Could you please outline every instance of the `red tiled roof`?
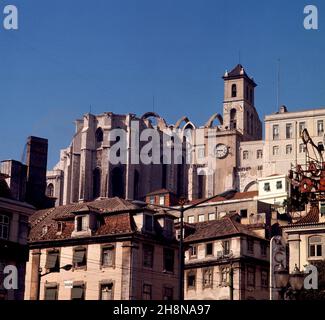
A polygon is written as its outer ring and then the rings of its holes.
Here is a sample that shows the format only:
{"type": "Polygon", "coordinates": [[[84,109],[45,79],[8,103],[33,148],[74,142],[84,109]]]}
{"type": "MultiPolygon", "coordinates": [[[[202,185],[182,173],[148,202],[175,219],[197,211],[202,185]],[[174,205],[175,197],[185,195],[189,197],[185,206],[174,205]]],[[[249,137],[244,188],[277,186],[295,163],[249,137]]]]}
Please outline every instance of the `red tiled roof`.
{"type": "MultiPolygon", "coordinates": [[[[258,196],[258,191],[251,191],[249,192],[244,192],[240,193],[238,192],[233,195],[233,196],[225,198],[226,197],[218,197],[218,196],[208,201],[209,202],[220,202],[228,200],[241,200],[253,198],[256,196],[258,196]]],[[[192,201],[188,204],[195,204],[200,202],[204,200],[205,199],[197,199],[192,201]]]]}
{"type": "Polygon", "coordinates": [[[308,214],[293,224],[295,225],[306,224],[310,224],[319,223],[319,211],[318,207],[312,207],[308,214]]]}
{"type": "Polygon", "coordinates": [[[94,235],[106,235],[126,233],[134,231],[132,225],[132,219],[130,211],[138,209],[138,207],[123,199],[122,199],[116,197],[107,199],[92,201],[94,202],[67,205],[38,211],[33,214],[30,219],[31,226],[30,237],[30,241],[45,240],[57,240],[70,238],[74,227],[74,216],[73,212],[77,212],[88,207],[90,211],[95,208],[97,213],[106,213],[109,215],[103,215],[104,222],[94,235]],[[64,221],[64,227],[62,233],[58,235],[57,221],[64,221]],[[42,231],[44,226],[47,226],[47,231],[43,236],[42,231]]]}
{"type": "Polygon", "coordinates": [[[223,237],[228,236],[233,236],[242,234],[257,238],[261,238],[246,226],[240,223],[235,221],[235,216],[229,216],[216,220],[205,222],[193,224],[195,231],[194,233],[185,238],[185,242],[189,243],[198,241],[206,239],[210,239],[223,237]]]}
{"type": "Polygon", "coordinates": [[[160,189],[155,191],[154,191],[147,194],[147,196],[162,194],[169,193],[173,193],[173,192],[167,189],[160,189]]]}

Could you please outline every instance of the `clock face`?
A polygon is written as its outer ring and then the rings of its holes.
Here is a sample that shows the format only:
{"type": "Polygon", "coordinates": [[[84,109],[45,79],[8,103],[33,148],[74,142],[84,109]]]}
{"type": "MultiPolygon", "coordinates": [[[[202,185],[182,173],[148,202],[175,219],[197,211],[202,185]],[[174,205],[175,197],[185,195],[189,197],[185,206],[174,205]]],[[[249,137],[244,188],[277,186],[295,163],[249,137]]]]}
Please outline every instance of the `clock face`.
{"type": "Polygon", "coordinates": [[[229,150],[227,146],[223,144],[218,144],[215,149],[215,154],[217,158],[221,159],[226,158],[229,152],[229,150]]]}

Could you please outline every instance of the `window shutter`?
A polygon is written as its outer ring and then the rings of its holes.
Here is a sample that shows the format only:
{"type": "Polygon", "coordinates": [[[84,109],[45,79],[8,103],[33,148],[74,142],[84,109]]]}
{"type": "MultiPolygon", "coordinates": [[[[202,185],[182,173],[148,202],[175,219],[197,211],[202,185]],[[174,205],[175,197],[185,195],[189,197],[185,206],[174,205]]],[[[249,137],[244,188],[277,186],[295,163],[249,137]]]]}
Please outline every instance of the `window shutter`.
{"type": "Polygon", "coordinates": [[[84,249],[80,250],[76,250],[74,251],[73,262],[74,264],[78,263],[82,263],[83,262],[85,258],[86,250],[84,249]]]}
{"type": "Polygon", "coordinates": [[[84,287],[82,286],[77,286],[79,287],[74,287],[72,288],[71,299],[75,300],[79,300],[83,299],[84,295],[84,287]]]}
{"type": "Polygon", "coordinates": [[[57,292],[57,286],[52,286],[54,287],[46,287],[45,290],[45,300],[56,300],[58,299],[57,292]]]}
{"type": "Polygon", "coordinates": [[[58,262],[59,254],[58,252],[49,252],[47,255],[46,263],[45,268],[47,269],[51,269],[55,268],[58,262]]]}

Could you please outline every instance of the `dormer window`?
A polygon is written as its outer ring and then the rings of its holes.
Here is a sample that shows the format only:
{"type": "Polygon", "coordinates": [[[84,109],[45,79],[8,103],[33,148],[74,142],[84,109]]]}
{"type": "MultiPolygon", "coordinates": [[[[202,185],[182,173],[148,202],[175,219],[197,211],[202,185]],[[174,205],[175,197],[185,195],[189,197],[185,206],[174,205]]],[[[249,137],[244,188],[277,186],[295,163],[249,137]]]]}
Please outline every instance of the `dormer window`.
{"type": "Polygon", "coordinates": [[[47,234],[48,230],[48,226],[44,225],[42,228],[42,234],[43,236],[47,234]]]}
{"type": "Polygon", "coordinates": [[[77,216],[75,219],[75,231],[78,232],[87,231],[88,229],[88,223],[89,217],[87,216],[77,216]]]}

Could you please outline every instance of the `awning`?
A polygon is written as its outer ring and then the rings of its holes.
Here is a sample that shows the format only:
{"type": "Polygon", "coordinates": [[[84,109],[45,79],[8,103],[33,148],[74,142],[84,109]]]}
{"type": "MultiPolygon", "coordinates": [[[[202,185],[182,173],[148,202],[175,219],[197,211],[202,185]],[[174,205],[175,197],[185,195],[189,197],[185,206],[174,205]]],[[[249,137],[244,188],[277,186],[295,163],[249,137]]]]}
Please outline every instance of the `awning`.
{"type": "Polygon", "coordinates": [[[78,263],[82,263],[84,261],[86,252],[85,250],[76,250],[74,253],[73,258],[73,262],[74,264],[78,263]]]}
{"type": "Polygon", "coordinates": [[[45,268],[48,269],[52,269],[56,267],[59,259],[59,253],[57,252],[49,252],[47,255],[46,263],[45,268]]]}

